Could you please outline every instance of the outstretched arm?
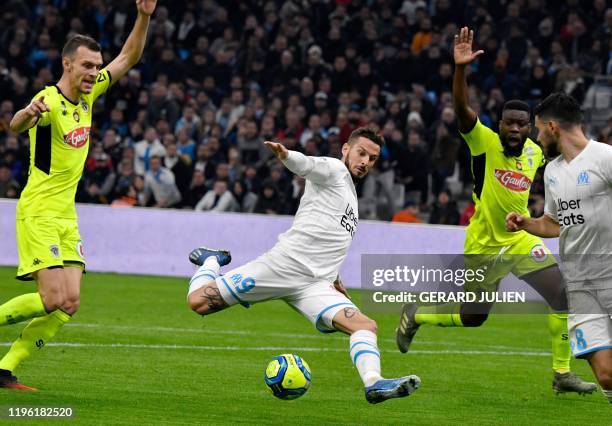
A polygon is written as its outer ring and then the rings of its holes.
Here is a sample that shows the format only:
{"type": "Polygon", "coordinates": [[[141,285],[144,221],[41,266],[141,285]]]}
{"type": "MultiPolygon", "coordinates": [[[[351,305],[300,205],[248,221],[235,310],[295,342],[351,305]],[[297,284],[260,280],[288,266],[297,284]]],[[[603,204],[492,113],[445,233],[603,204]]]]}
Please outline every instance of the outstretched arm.
{"type": "Polygon", "coordinates": [[[114,60],[110,62],[106,68],[111,75],[114,82],[118,81],[122,77],[135,65],[139,62],[143,52],[150,18],[155,9],[156,4],[156,0],[136,0],[138,14],[133,28],[122,48],[121,52],[114,60]]]}
{"type": "Polygon", "coordinates": [[[338,175],[343,171],[341,167],[345,167],[343,164],[329,158],[321,157],[315,157],[307,156],[297,151],[289,151],[281,144],[276,142],[266,141],[264,143],[273,153],[276,157],[280,159],[283,163],[291,172],[315,183],[320,184],[331,184],[335,181],[334,176],[338,175]]]}
{"type": "Polygon", "coordinates": [[[467,133],[475,126],[477,118],[476,112],[469,106],[468,97],[468,87],[465,72],[466,65],[468,65],[485,51],[481,50],[473,52],[472,47],[474,32],[466,27],[463,27],[458,35],[455,35],[454,42],[454,52],[455,70],[453,82],[453,102],[458,121],[459,129],[460,133],[467,133]]]}
{"type": "Polygon", "coordinates": [[[524,230],[529,233],[544,238],[554,238],[559,236],[560,232],[560,226],[556,221],[546,214],[538,218],[532,218],[526,217],[514,212],[510,212],[506,218],[506,227],[508,231],[513,232],[524,230]]]}

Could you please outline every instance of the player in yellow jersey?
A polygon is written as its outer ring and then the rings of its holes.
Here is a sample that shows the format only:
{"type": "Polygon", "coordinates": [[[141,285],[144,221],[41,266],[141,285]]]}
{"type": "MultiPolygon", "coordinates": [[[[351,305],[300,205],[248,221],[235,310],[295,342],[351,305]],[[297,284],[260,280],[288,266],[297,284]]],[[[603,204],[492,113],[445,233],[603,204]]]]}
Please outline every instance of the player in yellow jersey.
{"type": "MultiPolygon", "coordinates": [[[[591,393],[598,388],[594,383],[585,382],[570,371],[569,363],[571,352],[568,338],[567,315],[567,301],[564,282],[555,260],[541,239],[522,231],[513,233],[506,230],[506,214],[513,211],[529,217],[527,206],[530,187],[538,168],[544,165],[545,159],[540,146],[527,137],[531,132],[530,108],[524,101],[510,100],[504,105],[498,134],[482,124],[474,111],[469,106],[465,67],[477,58],[483,51],[472,52],[473,32],[464,27],[455,37],[454,56],[456,66],[453,84],[453,98],[460,131],[471,152],[474,183],[473,199],[475,204],[475,213],[467,227],[464,248],[466,267],[473,268],[479,265],[487,265],[485,286],[465,290],[496,291],[501,280],[510,273],[525,281],[543,297],[552,309],[548,323],[552,341],[553,363],[553,389],[556,393],[563,392],[591,393]]],[[[400,352],[407,352],[415,334],[422,324],[453,327],[478,327],[485,322],[494,303],[474,303],[444,306],[448,312],[442,313],[439,306],[419,307],[411,303],[404,306],[396,336],[400,352]]]]}
{"type": "Polygon", "coordinates": [[[23,330],[8,352],[0,361],[0,387],[24,390],[37,390],[18,382],[13,372],[22,361],[49,341],[79,308],[81,279],[85,264],[83,245],[78,229],[75,205],[75,194],[88,152],[93,102],[140,60],[144,48],[150,17],[156,7],[156,0],[136,0],[138,13],[135,24],[119,55],[104,68],[100,45],[88,36],[76,35],[68,40],[62,51],[63,74],[56,85],[46,87],[34,97],[30,104],[16,113],[10,124],[11,131],[18,132],[29,131],[30,147],[30,164],[28,181],[17,205],[16,220],[16,232],[19,257],[17,279],[36,281],[38,292],[18,296],[0,306],[0,325],[12,324],[34,318],[23,330]]]}

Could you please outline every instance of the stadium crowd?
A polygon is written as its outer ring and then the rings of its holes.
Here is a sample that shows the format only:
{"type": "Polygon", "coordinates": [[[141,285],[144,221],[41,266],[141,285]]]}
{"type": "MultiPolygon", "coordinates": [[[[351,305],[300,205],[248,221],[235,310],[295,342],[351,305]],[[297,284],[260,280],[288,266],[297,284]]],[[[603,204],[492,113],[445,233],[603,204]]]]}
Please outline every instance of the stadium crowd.
{"type": "MultiPolygon", "coordinates": [[[[309,155],[341,156],[341,146],[353,129],[366,124],[380,129],[387,141],[376,169],[358,187],[361,218],[421,222],[425,210],[431,223],[466,224],[473,205],[459,213],[455,199],[465,199],[471,189],[470,155],[457,130],[452,103],[452,42],[460,24],[475,29],[477,46],[486,52],[470,71],[471,102],[482,122],[496,130],[503,102],[516,97],[534,104],[554,90],[563,90],[583,102],[595,75],[612,74],[612,11],[603,0],[521,0],[507,1],[407,0],[401,1],[319,0],[233,1],[191,0],[175,2],[159,0],[142,62],[117,83],[95,107],[89,155],[76,197],[79,202],[273,214],[295,214],[305,181],[290,174],[267,150],[262,142],[272,138],[309,155]]],[[[0,197],[17,198],[27,179],[29,151],[27,134],[12,134],[8,125],[14,113],[25,106],[42,87],[54,84],[61,74],[61,48],[69,35],[87,33],[101,42],[106,62],[117,54],[135,18],[133,0],[6,0],[0,6],[0,197]]],[[[530,204],[535,215],[541,214],[543,203],[541,182],[535,181],[530,204]]],[[[591,135],[601,141],[610,141],[612,121],[591,135]]]]}

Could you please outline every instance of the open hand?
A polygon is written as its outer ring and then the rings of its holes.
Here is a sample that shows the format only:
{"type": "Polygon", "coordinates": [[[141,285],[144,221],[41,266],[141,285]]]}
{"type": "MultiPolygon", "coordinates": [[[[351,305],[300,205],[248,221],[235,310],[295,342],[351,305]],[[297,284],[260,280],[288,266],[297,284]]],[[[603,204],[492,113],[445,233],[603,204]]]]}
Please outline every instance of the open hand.
{"type": "Polygon", "coordinates": [[[465,65],[471,63],[479,56],[485,52],[480,50],[473,52],[472,47],[474,36],[474,31],[470,30],[466,27],[462,27],[458,35],[455,35],[454,40],[454,60],[457,65],[465,65]]]}
{"type": "Polygon", "coordinates": [[[285,160],[288,156],[289,153],[287,149],[281,144],[276,142],[266,141],[263,143],[272,151],[275,156],[281,160],[285,160]]]}

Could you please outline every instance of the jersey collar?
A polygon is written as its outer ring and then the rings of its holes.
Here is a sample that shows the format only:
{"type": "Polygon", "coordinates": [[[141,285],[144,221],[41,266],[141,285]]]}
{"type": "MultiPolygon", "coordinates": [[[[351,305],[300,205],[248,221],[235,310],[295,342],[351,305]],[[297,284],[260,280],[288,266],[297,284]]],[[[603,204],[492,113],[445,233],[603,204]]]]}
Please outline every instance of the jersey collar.
{"type": "Polygon", "coordinates": [[[56,85],[53,86],[57,89],[57,90],[60,95],[62,96],[68,101],[75,106],[78,106],[78,102],[75,102],[73,101],[62,92],[60,88],[56,85]]]}

